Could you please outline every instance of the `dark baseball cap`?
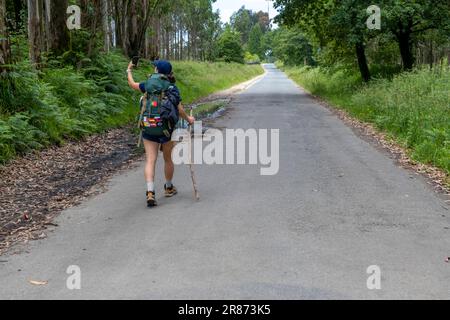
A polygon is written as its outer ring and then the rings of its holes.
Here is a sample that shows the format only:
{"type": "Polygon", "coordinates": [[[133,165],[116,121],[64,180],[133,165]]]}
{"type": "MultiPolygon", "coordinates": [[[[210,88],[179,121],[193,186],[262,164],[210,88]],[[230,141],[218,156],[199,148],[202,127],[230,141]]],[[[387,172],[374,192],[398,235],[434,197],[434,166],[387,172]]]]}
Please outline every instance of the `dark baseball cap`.
{"type": "Polygon", "coordinates": [[[158,72],[165,75],[169,75],[172,71],[172,67],[171,63],[165,60],[156,60],[151,63],[158,69],[158,72]]]}

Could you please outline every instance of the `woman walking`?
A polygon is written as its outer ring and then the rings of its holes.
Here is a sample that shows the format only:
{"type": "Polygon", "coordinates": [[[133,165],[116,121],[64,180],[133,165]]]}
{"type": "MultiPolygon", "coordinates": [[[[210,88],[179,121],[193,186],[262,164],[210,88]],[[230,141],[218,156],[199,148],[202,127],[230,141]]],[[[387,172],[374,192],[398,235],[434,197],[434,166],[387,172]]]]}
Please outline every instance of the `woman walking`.
{"type": "MultiPolygon", "coordinates": [[[[166,182],[164,186],[165,197],[172,197],[177,194],[177,189],[173,184],[174,168],[174,164],[172,160],[172,154],[174,143],[169,136],[153,136],[143,132],[142,136],[146,155],[145,177],[147,185],[147,207],[153,207],[157,205],[155,183],[155,172],[157,159],[159,150],[162,149],[165,166],[164,170],[166,182]]],[[[163,76],[172,84],[168,90],[180,96],[179,89],[175,86],[176,81],[172,71],[172,66],[169,61],[157,60],[152,63],[154,67],[154,74],[151,76],[163,76]]],[[[149,89],[146,82],[136,83],[133,78],[132,72],[134,65],[130,61],[127,72],[129,86],[133,89],[146,93],[149,89]]],[[[194,124],[195,118],[187,115],[181,103],[178,106],[179,115],[190,124],[194,124]]]]}

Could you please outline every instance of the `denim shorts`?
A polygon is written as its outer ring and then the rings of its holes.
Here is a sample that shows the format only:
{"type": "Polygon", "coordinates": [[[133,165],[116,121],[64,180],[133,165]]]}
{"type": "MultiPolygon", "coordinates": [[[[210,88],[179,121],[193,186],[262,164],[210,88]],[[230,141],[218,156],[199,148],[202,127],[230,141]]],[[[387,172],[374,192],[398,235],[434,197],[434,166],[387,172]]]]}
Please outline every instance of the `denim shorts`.
{"type": "Polygon", "coordinates": [[[145,134],[145,132],[143,132],[142,135],[143,139],[160,144],[165,144],[171,141],[171,137],[161,136],[153,136],[145,134]]]}

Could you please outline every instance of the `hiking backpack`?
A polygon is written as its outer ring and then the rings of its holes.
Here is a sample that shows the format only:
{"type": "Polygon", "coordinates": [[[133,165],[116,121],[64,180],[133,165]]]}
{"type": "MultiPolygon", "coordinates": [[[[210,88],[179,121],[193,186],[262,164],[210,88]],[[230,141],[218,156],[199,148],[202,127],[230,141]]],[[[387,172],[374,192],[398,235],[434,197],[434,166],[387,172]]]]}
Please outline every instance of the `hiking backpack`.
{"type": "Polygon", "coordinates": [[[165,137],[170,138],[174,130],[176,123],[174,125],[168,118],[163,116],[162,113],[164,113],[163,107],[167,108],[167,105],[170,104],[169,108],[172,108],[172,100],[169,100],[167,96],[168,90],[172,88],[173,86],[164,75],[158,74],[152,74],[145,84],[145,88],[146,92],[141,99],[141,112],[139,118],[138,127],[141,131],[141,138],[143,132],[144,134],[156,137],[165,137]]]}

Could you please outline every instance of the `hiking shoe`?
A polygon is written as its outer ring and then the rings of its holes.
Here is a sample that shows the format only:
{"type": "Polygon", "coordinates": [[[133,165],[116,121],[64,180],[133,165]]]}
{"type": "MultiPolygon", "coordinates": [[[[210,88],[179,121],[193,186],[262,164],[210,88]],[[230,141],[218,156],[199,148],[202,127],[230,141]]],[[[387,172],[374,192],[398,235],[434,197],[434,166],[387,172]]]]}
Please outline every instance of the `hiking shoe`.
{"type": "Polygon", "coordinates": [[[165,192],[165,197],[172,197],[177,194],[177,189],[173,186],[170,188],[169,189],[166,185],[164,186],[165,192]]]}
{"type": "Polygon", "coordinates": [[[155,197],[155,192],[148,191],[147,194],[147,205],[148,207],[152,207],[157,206],[157,203],[155,197]]]}

